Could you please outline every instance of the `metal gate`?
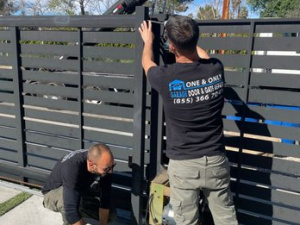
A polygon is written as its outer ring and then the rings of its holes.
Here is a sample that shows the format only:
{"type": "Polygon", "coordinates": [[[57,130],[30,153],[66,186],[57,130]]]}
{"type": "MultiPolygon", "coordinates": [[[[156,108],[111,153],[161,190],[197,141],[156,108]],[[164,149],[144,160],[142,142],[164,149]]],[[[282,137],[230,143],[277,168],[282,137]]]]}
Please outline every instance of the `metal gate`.
{"type": "MultiPolygon", "coordinates": [[[[104,142],[110,146],[115,156],[117,163],[114,179],[114,203],[133,211],[133,224],[141,224],[144,211],[149,182],[167,161],[164,155],[165,145],[163,111],[163,106],[157,94],[147,84],[141,67],[142,41],[136,28],[149,16],[146,8],[140,7],[135,15],[72,17],[10,17],[0,18],[0,178],[17,180],[21,183],[42,185],[57,159],[68,152],[81,148],[86,148],[95,142],[104,142]]],[[[199,45],[210,53],[211,57],[219,58],[225,66],[226,93],[226,103],[223,112],[227,151],[231,164],[232,185],[240,224],[251,225],[286,224],[291,225],[300,224],[299,209],[300,195],[299,168],[300,150],[299,146],[300,122],[299,112],[300,102],[299,94],[300,84],[300,38],[300,20],[236,20],[234,21],[199,21],[200,32],[199,45]]],[[[163,49],[158,37],[154,49],[157,63],[161,65],[167,63],[168,55],[163,49]]],[[[163,29],[163,23],[155,23],[154,28],[157,37],[161,36],[163,29]]],[[[162,22],[167,16],[161,15],[154,19],[162,22]]]]}

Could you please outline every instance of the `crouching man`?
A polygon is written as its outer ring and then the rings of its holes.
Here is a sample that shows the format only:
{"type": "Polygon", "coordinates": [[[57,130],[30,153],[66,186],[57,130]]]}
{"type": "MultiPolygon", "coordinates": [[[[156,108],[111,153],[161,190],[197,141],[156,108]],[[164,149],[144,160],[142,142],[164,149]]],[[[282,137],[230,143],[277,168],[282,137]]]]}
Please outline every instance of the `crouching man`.
{"type": "Polygon", "coordinates": [[[107,225],[110,202],[110,195],[113,169],[115,165],[114,158],[108,146],[101,144],[96,144],[88,149],[75,151],[68,154],[58,161],[46,181],[42,191],[44,195],[44,207],[56,212],[62,213],[63,225],[81,225],[86,224],[82,216],[84,214],[95,219],[99,220],[99,225],[107,225]]]}

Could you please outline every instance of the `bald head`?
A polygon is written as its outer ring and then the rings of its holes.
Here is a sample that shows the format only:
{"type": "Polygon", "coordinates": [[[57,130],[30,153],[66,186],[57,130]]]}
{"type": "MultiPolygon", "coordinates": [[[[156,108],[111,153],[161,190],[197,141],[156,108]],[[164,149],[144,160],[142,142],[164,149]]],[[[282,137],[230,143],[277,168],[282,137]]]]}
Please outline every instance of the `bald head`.
{"type": "Polygon", "coordinates": [[[97,175],[102,175],[112,171],[115,164],[113,155],[109,147],[106,145],[99,143],[89,148],[87,157],[88,165],[88,170],[92,173],[99,174],[97,175]]]}
{"type": "Polygon", "coordinates": [[[100,144],[96,144],[89,148],[88,153],[88,160],[94,161],[93,162],[98,160],[99,159],[103,156],[104,156],[108,157],[113,158],[113,156],[110,149],[107,145],[99,143],[100,144]]]}

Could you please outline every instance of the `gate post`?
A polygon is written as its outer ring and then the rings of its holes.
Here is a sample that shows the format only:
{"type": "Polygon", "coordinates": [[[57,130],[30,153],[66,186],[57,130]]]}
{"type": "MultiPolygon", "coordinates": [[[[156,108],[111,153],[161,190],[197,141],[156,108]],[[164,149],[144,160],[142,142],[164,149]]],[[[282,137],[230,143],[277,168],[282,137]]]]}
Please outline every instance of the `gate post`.
{"type": "Polygon", "coordinates": [[[148,15],[148,8],[142,7],[137,7],[135,29],[136,40],[135,43],[135,66],[134,83],[135,87],[134,100],[134,118],[133,126],[134,124],[133,135],[133,147],[132,170],[132,189],[131,196],[132,218],[131,225],[142,225],[143,211],[143,201],[144,179],[144,162],[145,140],[145,117],[146,85],[146,78],[144,74],[141,62],[143,46],[143,42],[140,36],[138,29],[143,21],[147,19],[148,15]]]}
{"type": "Polygon", "coordinates": [[[16,129],[17,137],[16,143],[17,149],[17,159],[19,167],[25,167],[27,163],[26,151],[25,138],[25,129],[24,131],[25,126],[24,117],[23,100],[22,95],[23,85],[22,74],[20,68],[21,64],[20,59],[20,43],[19,45],[20,37],[20,32],[18,27],[11,27],[11,48],[12,46],[11,52],[14,53],[12,59],[13,86],[14,88],[15,110],[16,129]]]}

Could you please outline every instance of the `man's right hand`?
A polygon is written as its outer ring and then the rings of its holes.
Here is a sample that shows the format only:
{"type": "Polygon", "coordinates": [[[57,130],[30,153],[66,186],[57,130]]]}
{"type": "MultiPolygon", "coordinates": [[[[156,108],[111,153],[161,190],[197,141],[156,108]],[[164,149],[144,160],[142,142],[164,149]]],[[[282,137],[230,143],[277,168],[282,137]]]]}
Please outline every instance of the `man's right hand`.
{"type": "Polygon", "coordinates": [[[145,44],[152,44],[152,43],[154,39],[154,35],[152,31],[152,25],[151,21],[148,21],[148,24],[147,21],[143,21],[143,22],[140,27],[139,30],[140,33],[143,40],[145,44]]]}

